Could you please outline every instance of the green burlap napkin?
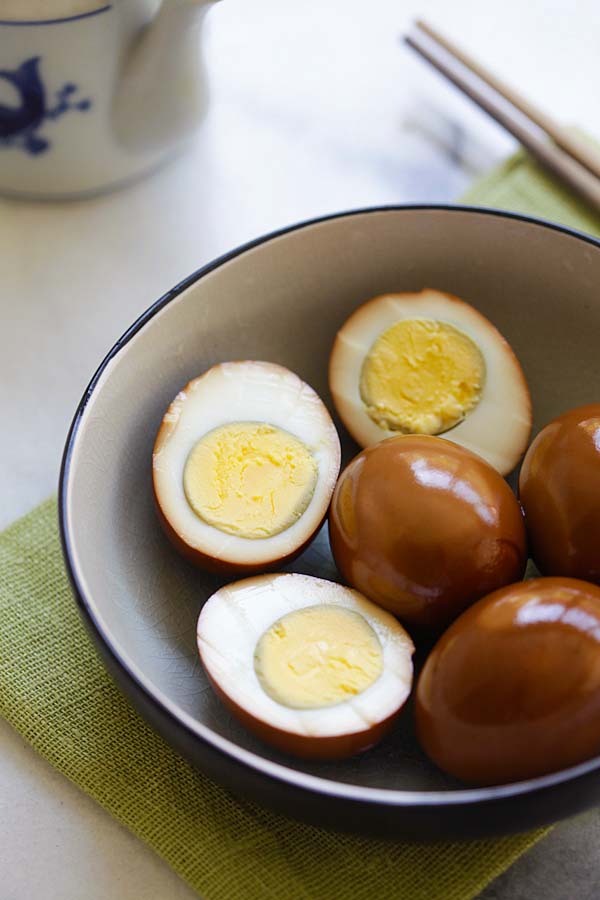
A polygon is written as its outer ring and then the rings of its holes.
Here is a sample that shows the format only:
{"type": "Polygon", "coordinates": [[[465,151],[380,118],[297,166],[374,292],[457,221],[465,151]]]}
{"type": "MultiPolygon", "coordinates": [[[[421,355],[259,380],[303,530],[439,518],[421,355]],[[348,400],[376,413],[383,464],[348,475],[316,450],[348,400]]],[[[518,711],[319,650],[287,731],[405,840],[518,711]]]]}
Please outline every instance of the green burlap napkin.
{"type": "Polygon", "coordinates": [[[481,179],[461,198],[461,202],[510,210],[544,218],[600,237],[600,216],[596,215],[566,187],[559,183],[539,166],[523,151],[519,151],[481,179]]]}
{"type": "Polygon", "coordinates": [[[224,790],[197,773],[165,744],[140,718],[107,676],[82,625],[66,579],[57,534],[55,500],[48,501],[0,535],[0,711],[42,755],[153,847],[191,885],[207,900],[343,900],[463,900],[473,896],[539,838],[542,832],[495,841],[422,846],[354,838],[295,823],[253,805],[235,800],[224,790]]]}
{"type": "MultiPolygon", "coordinates": [[[[205,900],[336,900],[347,897],[360,900],[469,900],[543,835],[543,831],[496,840],[423,846],[364,839],[331,833],[285,819],[249,803],[241,802],[195,771],[173,752],[138,716],[105,673],[80,620],[63,567],[57,532],[55,501],[51,499],[0,535],[0,713],[51,763],[157,851],[205,900]]],[[[519,154],[467,195],[468,202],[518,209],[562,221],[600,234],[600,224],[519,154]]]]}

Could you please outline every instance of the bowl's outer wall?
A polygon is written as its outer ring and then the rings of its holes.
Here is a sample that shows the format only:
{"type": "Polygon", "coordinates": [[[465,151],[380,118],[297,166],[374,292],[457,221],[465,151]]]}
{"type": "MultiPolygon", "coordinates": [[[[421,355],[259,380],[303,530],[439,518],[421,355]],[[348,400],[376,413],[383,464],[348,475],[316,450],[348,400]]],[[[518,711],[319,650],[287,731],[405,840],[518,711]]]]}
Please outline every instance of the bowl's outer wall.
{"type": "Polygon", "coordinates": [[[600,779],[594,771],[580,777],[515,796],[498,797],[480,802],[465,801],[449,804],[438,803],[427,805],[416,799],[412,802],[385,804],[367,799],[332,798],[322,793],[277,780],[219,752],[176,722],[126,674],[92,627],[91,632],[108,669],[140,713],[167,742],[203,773],[224,786],[231,793],[267,806],[288,817],[335,830],[386,838],[428,842],[497,836],[536,828],[577,813],[600,803],[600,779]]]}
{"type": "MultiPolygon", "coordinates": [[[[246,358],[265,359],[287,365],[312,385],[332,409],[326,383],[328,355],[335,333],[350,311],[366,299],[380,293],[433,287],[459,295],[487,314],[509,340],[522,363],[532,391],[535,433],[548,419],[569,407],[599,399],[600,387],[597,336],[600,331],[600,248],[577,236],[514,217],[458,209],[403,208],[364,212],[328,219],[282,233],[224,261],[168,300],[127,337],[105,364],[76,420],[65,457],[62,513],[69,568],[94,631],[124,688],[165,736],[219,780],[294,814],[329,824],[350,823],[358,802],[320,795],[259,772],[210,745],[213,733],[266,759],[336,782],[390,790],[451,791],[459,787],[427,762],[415,742],[408,710],[394,736],[361,758],[338,764],[306,764],[277,755],[250,737],[219,704],[207,684],[196,653],[195,625],[202,602],[224,581],[196,570],[176,555],[160,531],[153,506],[150,471],[152,444],[165,409],[182,385],[217,361],[246,358]],[[204,741],[182,722],[188,716],[201,723],[204,741]]],[[[596,780],[586,777],[546,791],[477,803],[401,804],[364,803],[359,827],[414,836],[450,836],[524,828],[574,811],[596,801],[596,780]]],[[[291,568],[336,579],[324,532],[291,568]]],[[[346,438],[343,451],[347,460],[358,449],[346,438]]]]}

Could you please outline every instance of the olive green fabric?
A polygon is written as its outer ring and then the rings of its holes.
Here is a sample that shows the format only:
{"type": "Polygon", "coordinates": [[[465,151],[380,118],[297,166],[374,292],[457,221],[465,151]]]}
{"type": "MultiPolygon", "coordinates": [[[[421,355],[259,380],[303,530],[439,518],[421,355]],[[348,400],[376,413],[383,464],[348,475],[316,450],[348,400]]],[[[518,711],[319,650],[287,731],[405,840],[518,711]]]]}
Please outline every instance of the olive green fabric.
{"type": "Polygon", "coordinates": [[[461,202],[516,211],[546,219],[600,237],[600,216],[592,211],[568,189],[548,174],[522,150],[478,181],[462,198],[461,202]]]}
{"type": "Polygon", "coordinates": [[[154,848],[206,900],[342,900],[393,900],[463,900],[472,896],[541,836],[542,832],[495,841],[424,846],[352,838],[292,822],[251,804],[235,800],[223,789],[196,772],[144,723],[112,682],[97,657],[72,598],[64,570],[57,533],[55,500],[48,501],[0,535],[0,711],[45,758],[154,848]]]}
{"type": "MultiPolygon", "coordinates": [[[[546,832],[542,831],[502,839],[428,846],[357,838],[329,832],[287,820],[257,806],[232,798],[226,791],[195,771],[146,725],[114,685],[98,659],[80,619],[65,575],[58,538],[55,501],[51,499],[0,535],[0,712],[45,758],[151,846],[206,900],[336,900],[347,897],[365,900],[469,900],[546,832]]],[[[565,193],[557,190],[521,153],[468,194],[467,202],[527,211],[600,233],[600,225],[565,193]]]]}

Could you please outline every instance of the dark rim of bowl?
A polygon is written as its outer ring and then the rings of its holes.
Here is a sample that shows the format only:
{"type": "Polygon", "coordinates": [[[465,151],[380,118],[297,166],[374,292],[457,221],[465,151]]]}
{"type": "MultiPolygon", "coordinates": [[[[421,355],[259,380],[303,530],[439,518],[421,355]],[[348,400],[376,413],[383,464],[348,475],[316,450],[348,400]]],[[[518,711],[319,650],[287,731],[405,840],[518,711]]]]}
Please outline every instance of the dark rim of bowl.
{"type": "Polygon", "coordinates": [[[199,268],[154,302],[123,334],[107,354],[92,377],[75,412],[66,441],[60,472],[58,499],[60,537],[68,575],[78,604],[86,619],[114,663],[126,678],[133,683],[149,703],[194,739],[201,741],[236,763],[253,768],[257,773],[284,784],[337,798],[398,807],[440,806],[494,801],[551,787],[587,774],[600,767],[600,756],[558,772],[514,783],[481,788],[467,788],[433,791],[416,791],[366,787],[344,782],[333,781],[269,760],[222,737],[177,708],[166,697],[164,702],[157,694],[161,693],[145,683],[119,653],[109,634],[105,632],[78,577],[68,525],[67,501],[70,467],[79,428],[88,403],[106,367],[150,319],[193,284],[231,260],[263,244],[292,232],[337,219],[368,214],[418,212],[468,213],[523,222],[534,227],[561,233],[600,248],[600,240],[588,234],[543,219],[498,209],[463,205],[435,204],[407,204],[360,208],[325,215],[280,228],[243,244],[199,268]]]}

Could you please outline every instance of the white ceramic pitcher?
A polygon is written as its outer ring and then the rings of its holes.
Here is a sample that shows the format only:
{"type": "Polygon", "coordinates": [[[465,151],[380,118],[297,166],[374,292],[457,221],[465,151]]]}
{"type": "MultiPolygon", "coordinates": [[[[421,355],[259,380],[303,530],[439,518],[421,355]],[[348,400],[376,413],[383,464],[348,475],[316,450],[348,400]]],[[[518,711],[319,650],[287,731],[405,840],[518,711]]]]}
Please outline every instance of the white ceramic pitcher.
{"type": "Polygon", "coordinates": [[[92,0],[46,0],[36,6],[43,10],[43,17],[35,17],[35,4],[12,2],[12,8],[34,11],[34,16],[18,18],[11,13],[11,0],[0,0],[0,193],[41,198],[77,196],[115,187],[153,169],[182,146],[201,120],[207,104],[207,85],[201,57],[198,31],[206,11],[217,0],[115,0],[103,3],[92,0]]]}

